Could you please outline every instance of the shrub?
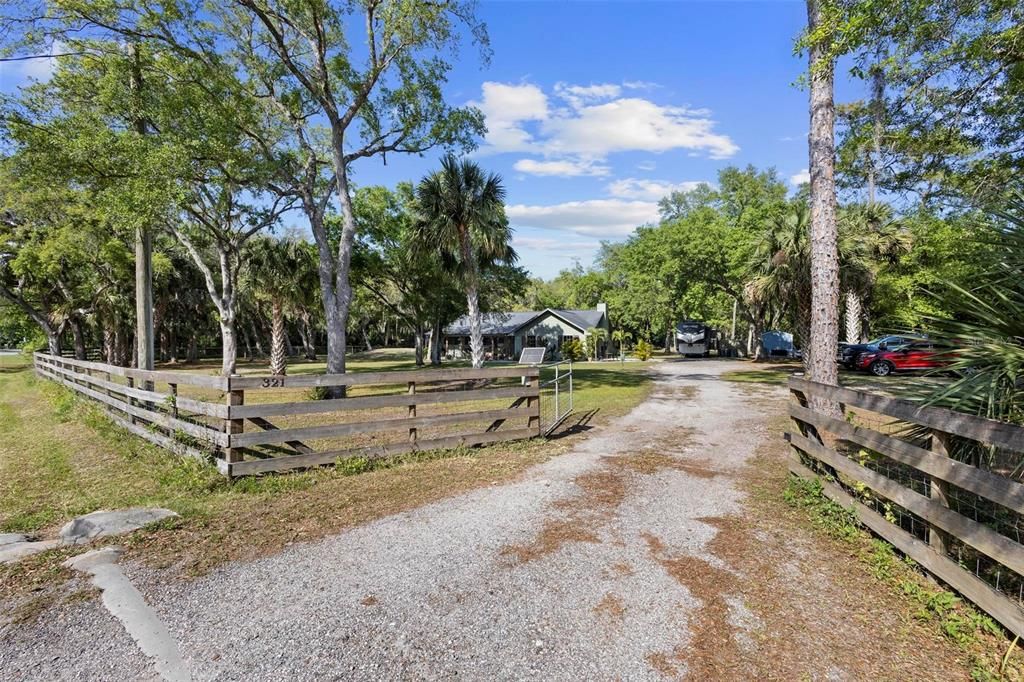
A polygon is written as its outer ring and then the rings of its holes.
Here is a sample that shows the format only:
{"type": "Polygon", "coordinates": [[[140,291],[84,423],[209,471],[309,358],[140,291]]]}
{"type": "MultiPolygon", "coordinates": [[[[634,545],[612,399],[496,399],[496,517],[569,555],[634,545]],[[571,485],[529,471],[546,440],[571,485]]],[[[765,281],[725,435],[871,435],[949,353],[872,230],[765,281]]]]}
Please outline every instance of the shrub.
{"type": "Polygon", "coordinates": [[[327,387],[321,386],[314,386],[309,389],[306,394],[308,400],[314,401],[325,400],[328,398],[328,391],[327,387]]]}
{"type": "Polygon", "coordinates": [[[643,339],[637,342],[635,352],[637,358],[642,361],[647,361],[652,357],[654,348],[652,344],[645,339],[643,339]]]}
{"type": "Polygon", "coordinates": [[[571,362],[575,362],[581,360],[585,355],[585,350],[581,341],[576,337],[562,343],[561,352],[563,358],[571,362]]]}

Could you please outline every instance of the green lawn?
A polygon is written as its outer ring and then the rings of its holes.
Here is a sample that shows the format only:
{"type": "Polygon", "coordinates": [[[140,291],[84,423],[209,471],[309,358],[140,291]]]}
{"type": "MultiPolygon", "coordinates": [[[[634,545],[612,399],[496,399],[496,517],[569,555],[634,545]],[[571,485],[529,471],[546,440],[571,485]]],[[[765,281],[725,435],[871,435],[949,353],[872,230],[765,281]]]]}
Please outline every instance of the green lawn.
{"type": "MultiPolygon", "coordinates": [[[[97,510],[142,505],[160,505],[181,513],[181,518],[129,538],[128,550],[135,558],[158,565],[174,565],[187,574],[200,573],[227,560],[249,558],[275,552],[291,542],[311,539],[476,487],[515,477],[526,468],[565,451],[580,437],[572,430],[563,438],[499,444],[490,447],[408,455],[375,465],[368,470],[324,468],[310,471],[226,481],[211,465],[177,457],[113,426],[95,405],[50,382],[38,378],[23,364],[0,371],[0,532],[18,531],[53,537],[60,525],[77,515],[97,510]]],[[[632,408],[646,396],[650,382],[639,363],[580,363],[574,368],[578,411],[591,411],[591,427],[632,408]]],[[[58,563],[80,548],[45,552],[13,566],[0,566],[0,603],[41,587],[43,595],[64,572],[58,563]]],[[[350,363],[354,371],[383,371],[412,367],[411,357],[387,354],[350,363]]],[[[293,366],[292,373],[318,370],[317,365],[293,366]]],[[[243,371],[263,371],[261,366],[243,367],[243,371]]]]}

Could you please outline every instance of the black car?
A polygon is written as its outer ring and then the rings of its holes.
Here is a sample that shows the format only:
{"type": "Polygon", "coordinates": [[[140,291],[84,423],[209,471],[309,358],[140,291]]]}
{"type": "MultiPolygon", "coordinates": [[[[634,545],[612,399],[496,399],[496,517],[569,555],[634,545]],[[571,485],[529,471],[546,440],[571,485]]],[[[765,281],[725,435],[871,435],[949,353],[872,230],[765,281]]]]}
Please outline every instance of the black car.
{"type": "Polygon", "coordinates": [[[847,369],[856,369],[859,357],[865,353],[875,353],[922,340],[922,338],[904,335],[891,335],[875,339],[863,344],[851,344],[841,343],[839,347],[838,362],[847,369]]]}

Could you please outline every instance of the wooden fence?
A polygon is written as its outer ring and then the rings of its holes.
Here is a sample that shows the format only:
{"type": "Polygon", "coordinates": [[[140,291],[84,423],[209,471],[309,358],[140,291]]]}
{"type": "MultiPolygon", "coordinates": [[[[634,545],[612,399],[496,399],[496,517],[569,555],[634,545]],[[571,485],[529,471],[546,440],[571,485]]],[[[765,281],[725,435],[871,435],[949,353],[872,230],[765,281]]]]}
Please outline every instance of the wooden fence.
{"type": "Polygon", "coordinates": [[[992,451],[1012,453],[1019,458],[1024,451],[1024,428],[1018,426],[856,390],[815,383],[794,377],[788,383],[795,400],[788,411],[799,432],[784,434],[793,447],[789,469],[800,477],[821,477],[824,493],[845,508],[852,508],[862,523],[992,616],[1016,635],[1024,635],[1024,544],[1024,484],[1007,475],[949,457],[954,445],[982,444],[992,451]],[[831,417],[811,407],[823,400],[839,403],[845,419],[831,417]]]}
{"type": "Polygon", "coordinates": [[[540,434],[539,368],[527,367],[426,370],[278,376],[211,376],[188,372],[147,371],[36,353],[33,358],[36,372],[102,404],[116,423],[144,438],[178,454],[205,459],[214,458],[220,471],[230,477],[317,466],[353,457],[372,458],[410,452],[468,446],[534,437],[540,434]],[[307,394],[331,387],[346,387],[346,398],[324,400],[307,394]]]}

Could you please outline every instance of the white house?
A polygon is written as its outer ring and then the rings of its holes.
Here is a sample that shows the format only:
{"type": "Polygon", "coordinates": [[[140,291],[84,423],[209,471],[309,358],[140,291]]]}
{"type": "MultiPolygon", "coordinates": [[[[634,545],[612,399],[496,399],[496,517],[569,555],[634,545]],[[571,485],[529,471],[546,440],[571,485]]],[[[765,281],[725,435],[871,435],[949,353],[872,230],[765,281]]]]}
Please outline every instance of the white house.
{"type": "MultiPolygon", "coordinates": [[[[590,328],[603,328],[606,332],[606,339],[599,343],[598,356],[603,358],[607,350],[611,331],[606,304],[599,302],[594,310],[577,310],[549,309],[538,311],[499,313],[487,313],[482,316],[482,327],[485,351],[489,359],[517,359],[524,347],[548,347],[547,359],[558,358],[562,343],[571,338],[577,338],[584,342],[590,328]]],[[[445,329],[445,353],[450,356],[461,356],[469,353],[469,317],[464,315],[445,329]]]]}

